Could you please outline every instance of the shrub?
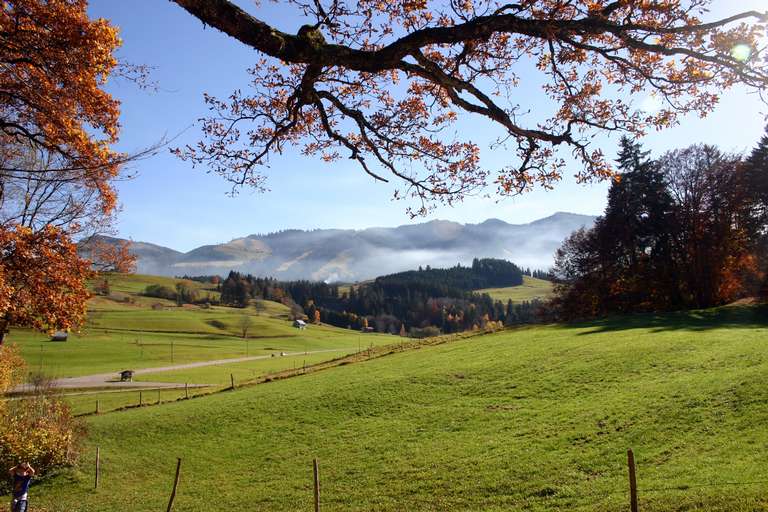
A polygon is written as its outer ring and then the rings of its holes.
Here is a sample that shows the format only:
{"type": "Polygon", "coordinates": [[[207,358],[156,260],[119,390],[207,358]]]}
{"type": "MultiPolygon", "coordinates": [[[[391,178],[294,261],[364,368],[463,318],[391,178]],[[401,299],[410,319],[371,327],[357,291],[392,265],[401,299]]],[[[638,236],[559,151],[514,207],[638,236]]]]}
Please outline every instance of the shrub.
{"type": "MultiPolygon", "coordinates": [[[[68,405],[57,396],[50,380],[42,377],[34,377],[30,379],[35,391],[26,399],[0,402],[0,467],[9,468],[22,461],[29,461],[41,475],[55,468],[74,463],[78,454],[79,443],[84,433],[83,425],[74,418],[68,405]]],[[[25,366],[14,347],[0,347],[0,392],[6,392],[19,382],[25,366]]],[[[8,489],[4,478],[0,484],[0,491],[8,489]]]]}
{"type": "Polygon", "coordinates": [[[175,301],[177,296],[176,290],[166,286],[153,284],[146,287],[143,293],[143,295],[150,297],[160,298],[175,301]]]}
{"type": "Polygon", "coordinates": [[[226,329],[227,325],[223,322],[219,320],[215,319],[214,319],[206,321],[208,324],[218,329],[226,329]]]}
{"type": "Polygon", "coordinates": [[[419,328],[413,327],[410,331],[410,337],[415,338],[426,338],[431,337],[438,336],[442,333],[439,328],[434,326],[426,326],[428,327],[419,328]]]}

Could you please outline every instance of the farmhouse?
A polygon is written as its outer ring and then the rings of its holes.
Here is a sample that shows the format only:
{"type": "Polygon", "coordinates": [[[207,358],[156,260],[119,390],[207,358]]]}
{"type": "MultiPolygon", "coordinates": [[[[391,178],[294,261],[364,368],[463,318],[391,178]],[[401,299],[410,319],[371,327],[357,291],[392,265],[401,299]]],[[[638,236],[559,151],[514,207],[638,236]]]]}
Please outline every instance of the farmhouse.
{"type": "Polygon", "coordinates": [[[293,321],[293,327],[300,329],[306,329],[307,325],[305,321],[298,319],[293,321]]]}

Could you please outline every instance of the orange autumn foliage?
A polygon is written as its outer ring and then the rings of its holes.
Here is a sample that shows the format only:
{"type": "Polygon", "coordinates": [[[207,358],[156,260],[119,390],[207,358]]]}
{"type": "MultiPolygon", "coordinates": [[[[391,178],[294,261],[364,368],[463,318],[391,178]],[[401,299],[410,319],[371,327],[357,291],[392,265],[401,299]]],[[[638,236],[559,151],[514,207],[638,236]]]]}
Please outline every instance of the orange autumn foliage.
{"type": "Polygon", "coordinates": [[[39,145],[65,159],[69,169],[83,170],[81,185],[99,190],[103,198],[103,208],[108,212],[115,207],[116,196],[109,180],[117,175],[120,158],[109,146],[117,140],[118,131],[119,103],[102,89],[110,73],[119,64],[113,54],[120,44],[117,30],[105,20],[91,20],[87,17],[87,0],[15,0],[0,2],[0,59],[4,64],[0,72],[0,131],[7,139],[39,145]]]}
{"type": "MultiPolygon", "coordinates": [[[[112,149],[119,132],[119,102],[104,90],[107,78],[123,68],[114,55],[121,43],[117,29],[104,19],[91,20],[87,15],[88,0],[0,0],[0,122],[0,177],[3,181],[2,214],[0,221],[0,344],[11,326],[24,326],[46,331],[75,329],[83,321],[88,297],[85,280],[92,275],[89,262],[80,257],[72,238],[91,228],[96,229],[110,222],[116,205],[116,194],[113,184],[126,157],[112,149]],[[46,189],[46,194],[31,194],[24,190],[23,183],[38,183],[34,190],[46,189]],[[51,189],[61,198],[61,208],[53,204],[51,189]],[[31,208],[35,215],[26,215],[31,208]]],[[[107,255],[126,262],[127,249],[118,247],[107,255]]]]}
{"type": "MultiPolygon", "coordinates": [[[[33,393],[22,400],[8,400],[0,401],[0,467],[7,468],[15,465],[22,461],[28,461],[42,474],[54,467],[74,462],[83,429],[73,416],[68,405],[52,393],[46,382],[38,379],[35,384],[33,393]]],[[[0,394],[7,392],[22,380],[25,368],[25,364],[16,346],[0,346],[0,394]]],[[[5,480],[0,482],[0,492],[7,491],[5,480]]]]}
{"type": "MultiPolygon", "coordinates": [[[[4,394],[20,382],[25,367],[25,363],[16,346],[9,346],[0,346],[0,394],[4,394]]],[[[0,401],[0,417],[7,406],[7,401],[0,401]]]]}
{"type": "Polygon", "coordinates": [[[130,273],[134,271],[136,267],[137,257],[130,252],[131,242],[124,240],[119,240],[108,242],[100,237],[91,241],[87,245],[87,249],[88,257],[92,264],[95,270],[102,272],[130,273]]]}
{"type": "Polygon", "coordinates": [[[86,314],[86,302],[90,295],[86,287],[86,279],[92,275],[89,262],[78,257],[76,247],[63,232],[53,227],[48,227],[34,233],[30,228],[18,227],[0,229],[0,341],[11,326],[26,326],[46,331],[71,329],[81,324],[86,314]]]}
{"type": "Polygon", "coordinates": [[[353,1],[281,0],[281,8],[302,17],[308,23],[287,33],[260,19],[258,11],[246,12],[230,0],[172,0],[191,14],[263,55],[249,71],[251,83],[224,98],[204,96],[211,115],[203,121],[201,142],[174,150],[181,158],[206,167],[235,184],[266,190],[263,168],[289,146],[330,163],[347,156],[378,181],[393,178],[403,186],[394,196],[416,199],[414,214],[426,213],[436,203],[456,204],[469,194],[494,185],[501,196],[523,193],[535,187],[550,188],[560,180],[572,158],[582,165],[570,165],[578,181],[603,180],[615,175],[615,168],[593,141],[597,135],[620,131],[635,136],[675,125],[684,113],[706,115],[716,107],[720,94],[737,85],[758,92],[768,86],[768,66],[761,41],[768,15],[757,11],[733,12],[723,19],[707,20],[710,0],[683,2],[676,0],[519,0],[510,4],[493,0],[369,0],[353,1]],[[466,131],[459,123],[471,117],[485,121],[492,138],[491,149],[505,150],[504,164],[492,166],[481,159],[476,127],[466,131]],[[642,104],[652,94],[659,100],[659,108],[644,108],[642,104]]]}

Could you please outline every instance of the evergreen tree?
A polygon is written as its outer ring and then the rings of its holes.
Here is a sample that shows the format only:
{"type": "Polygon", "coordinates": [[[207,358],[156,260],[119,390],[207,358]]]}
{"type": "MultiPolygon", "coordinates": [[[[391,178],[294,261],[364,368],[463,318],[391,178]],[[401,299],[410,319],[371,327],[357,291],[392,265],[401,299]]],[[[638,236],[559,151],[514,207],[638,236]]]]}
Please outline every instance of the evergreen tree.
{"type": "Polygon", "coordinates": [[[673,267],[671,259],[672,218],[673,202],[667,188],[664,176],[649,158],[649,152],[643,150],[641,144],[626,137],[621,138],[617,161],[621,174],[609,189],[608,202],[598,236],[602,265],[608,278],[621,285],[613,288],[615,292],[611,298],[619,306],[619,310],[632,310],[641,303],[678,302],[669,274],[673,267]],[[656,286],[648,286],[649,280],[656,282],[656,286]]]}

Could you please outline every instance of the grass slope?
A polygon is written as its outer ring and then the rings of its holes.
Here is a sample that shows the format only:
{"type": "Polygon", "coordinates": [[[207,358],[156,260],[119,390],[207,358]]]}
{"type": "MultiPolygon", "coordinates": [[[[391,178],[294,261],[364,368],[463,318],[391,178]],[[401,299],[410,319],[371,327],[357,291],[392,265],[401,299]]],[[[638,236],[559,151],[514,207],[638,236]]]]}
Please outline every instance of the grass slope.
{"type": "Polygon", "coordinates": [[[768,511],[766,458],[768,454],[768,391],[764,384],[768,375],[768,323],[765,310],[744,307],[664,316],[640,316],[579,325],[524,328],[406,352],[305,376],[192,400],[92,417],[87,421],[90,433],[81,466],[32,488],[36,511],[122,511],[129,502],[133,511],[160,510],[166,506],[177,455],[184,459],[176,509],[187,511],[230,510],[294,511],[311,509],[311,458],[319,457],[324,511],[435,511],[442,510],[523,511],[611,511],[627,509],[626,449],[632,446],[637,457],[641,507],[645,511],[768,511]],[[92,491],[93,454],[98,445],[102,454],[102,488],[92,491]]]}
{"type": "Polygon", "coordinates": [[[529,301],[535,299],[546,299],[550,297],[552,293],[552,282],[527,276],[523,276],[523,284],[519,286],[500,288],[491,288],[476,290],[477,293],[487,293],[495,300],[501,301],[505,303],[509,301],[518,302],[529,301]]]}
{"type": "MultiPolygon", "coordinates": [[[[143,297],[138,294],[150,284],[161,284],[173,287],[179,280],[165,277],[134,275],[111,275],[109,279],[111,289],[129,297],[132,303],[95,296],[90,303],[88,322],[80,334],[72,333],[68,342],[51,342],[46,334],[25,330],[13,330],[9,340],[19,346],[32,371],[38,371],[54,377],[67,377],[119,371],[125,369],[148,368],[203,361],[262,355],[283,351],[290,352],[341,349],[356,351],[361,346],[385,344],[392,341],[392,336],[356,332],[324,325],[310,325],[305,331],[292,328],[288,307],[278,303],[262,300],[263,310],[258,312],[253,307],[245,308],[213,307],[206,309],[194,306],[179,307],[166,301],[143,297]],[[245,315],[252,321],[247,340],[242,338],[240,324],[245,315]],[[166,306],[160,310],[151,309],[155,302],[166,306]]],[[[229,367],[216,366],[219,372],[212,384],[229,378],[229,367]]],[[[197,382],[194,371],[188,378],[177,373],[170,382],[197,382]]],[[[196,288],[202,285],[193,281],[183,281],[196,288]]],[[[326,359],[336,357],[331,353],[326,359]]]]}

